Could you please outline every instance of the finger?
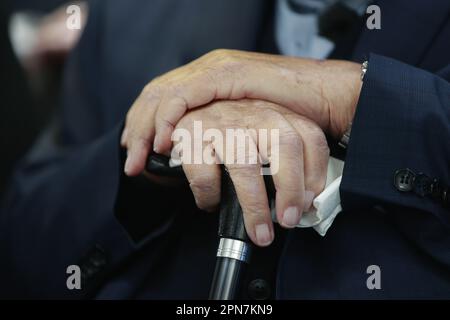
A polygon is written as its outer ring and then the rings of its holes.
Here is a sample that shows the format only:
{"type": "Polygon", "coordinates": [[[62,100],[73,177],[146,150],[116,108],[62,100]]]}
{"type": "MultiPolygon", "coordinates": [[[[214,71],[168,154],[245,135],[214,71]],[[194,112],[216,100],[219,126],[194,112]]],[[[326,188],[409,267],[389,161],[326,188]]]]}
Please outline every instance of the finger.
{"type": "Polygon", "coordinates": [[[137,98],[136,100],[128,111],[125,118],[124,127],[121,134],[120,143],[122,147],[127,148],[128,148],[128,135],[130,121],[131,123],[133,118],[134,120],[133,114],[135,113],[135,109],[137,108],[139,104],[139,100],[137,98]]]}
{"type": "Polygon", "coordinates": [[[120,137],[120,145],[124,148],[128,148],[128,129],[130,121],[133,117],[133,113],[134,109],[133,107],[129,109],[127,115],[125,118],[125,124],[123,127],[122,133],[120,137]]]}
{"type": "Polygon", "coordinates": [[[244,221],[247,233],[251,240],[259,246],[267,246],[273,241],[274,237],[273,227],[267,195],[263,175],[261,175],[261,165],[258,161],[258,155],[257,142],[251,132],[245,131],[240,133],[237,131],[237,141],[236,145],[227,140],[225,145],[227,153],[220,158],[225,159],[225,163],[236,192],[244,217],[244,221]],[[241,133],[245,136],[240,137],[241,133]]]}
{"type": "Polygon", "coordinates": [[[120,141],[120,145],[125,148],[127,147],[127,132],[128,128],[125,126],[122,132],[120,141]]]}
{"type": "MultiPolygon", "coordinates": [[[[183,130],[186,134],[180,135],[180,139],[174,145],[172,150],[171,159],[181,161],[184,172],[188,181],[198,208],[207,211],[214,211],[217,207],[220,201],[220,191],[221,171],[218,163],[213,145],[210,141],[204,141],[204,135],[195,135],[195,122],[200,122],[208,128],[208,118],[206,114],[192,112],[186,115],[177,125],[176,130],[183,130]],[[203,146],[199,149],[195,146],[203,146]]],[[[176,131],[174,137],[177,137],[176,131]]]]}
{"type": "Polygon", "coordinates": [[[304,174],[305,195],[304,206],[304,211],[308,211],[311,207],[313,199],[322,192],[325,186],[327,173],[327,169],[329,157],[329,149],[326,138],[321,128],[308,119],[291,114],[293,115],[284,115],[287,119],[296,130],[302,138],[303,144],[304,174]]]}
{"type": "Polygon", "coordinates": [[[127,158],[125,163],[124,172],[129,176],[134,176],[138,175],[144,171],[145,165],[147,159],[151,149],[151,138],[141,138],[137,139],[133,139],[131,143],[129,144],[127,152],[127,158]]]}
{"type": "Polygon", "coordinates": [[[127,117],[127,122],[123,133],[122,134],[123,142],[128,148],[124,171],[129,176],[135,176],[139,174],[144,170],[146,162],[153,144],[154,132],[154,117],[156,110],[156,106],[159,100],[156,96],[151,97],[143,91],[134,104],[127,117]]]}
{"type": "Polygon", "coordinates": [[[220,194],[221,172],[220,167],[216,164],[208,164],[183,164],[183,168],[190,187],[194,196],[195,201],[198,208],[210,212],[214,211],[220,203],[220,194]]]}
{"type": "Polygon", "coordinates": [[[267,246],[272,242],[274,237],[273,228],[267,196],[263,177],[260,173],[260,167],[256,165],[233,165],[227,167],[240,204],[243,212],[245,225],[248,236],[257,246],[267,246]]]}
{"type": "Polygon", "coordinates": [[[204,72],[202,73],[198,72],[184,77],[184,78],[173,81],[166,85],[165,93],[156,113],[155,120],[155,152],[160,153],[169,150],[172,144],[170,138],[174,128],[178,122],[187,111],[189,109],[195,108],[199,106],[204,105],[212,101],[216,98],[216,91],[215,82],[204,72]]]}
{"type": "Polygon", "coordinates": [[[284,119],[284,123],[279,126],[280,130],[279,142],[271,141],[270,151],[271,153],[271,169],[274,186],[276,190],[276,212],[279,223],[283,226],[289,228],[295,227],[299,222],[303,212],[305,195],[304,182],[303,147],[303,143],[301,138],[292,126],[284,119]]]}

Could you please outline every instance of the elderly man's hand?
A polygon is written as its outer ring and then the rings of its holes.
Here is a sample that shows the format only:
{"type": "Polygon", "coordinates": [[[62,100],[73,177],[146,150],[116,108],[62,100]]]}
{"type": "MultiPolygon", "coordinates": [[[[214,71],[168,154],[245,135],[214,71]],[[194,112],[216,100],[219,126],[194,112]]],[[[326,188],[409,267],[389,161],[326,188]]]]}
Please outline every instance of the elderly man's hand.
{"type": "MultiPolygon", "coordinates": [[[[219,101],[187,113],[176,126],[175,135],[179,132],[189,133],[189,146],[194,145],[201,146],[200,155],[202,159],[201,163],[193,164],[194,154],[182,159],[191,159],[191,163],[183,163],[183,168],[199,208],[210,211],[218,205],[220,200],[221,172],[218,162],[205,161],[204,154],[213,154],[215,159],[219,159],[227,167],[244,214],[244,219],[247,232],[252,241],[259,246],[266,246],[272,242],[274,235],[269,206],[261,168],[261,161],[254,162],[250,161],[256,152],[263,159],[270,162],[276,194],[276,209],[277,219],[283,227],[292,228],[298,224],[303,211],[310,208],[314,196],[322,191],[325,185],[329,150],[323,131],[313,122],[285,108],[269,102],[254,100],[238,100],[236,101],[219,101]],[[231,143],[226,132],[230,129],[235,129],[234,134],[240,131],[247,139],[244,150],[236,150],[240,147],[237,141],[231,143]],[[201,121],[203,135],[195,132],[195,121],[201,121]],[[221,142],[216,136],[206,138],[209,129],[224,138],[221,142]],[[279,139],[273,139],[270,132],[274,129],[279,131],[279,139]]],[[[182,140],[182,157],[186,157],[188,151],[200,152],[193,147],[184,149],[188,140],[182,140]]],[[[175,150],[181,144],[175,144],[175,150]]],[[[187,139],[185,134],[182,139],[187,139]]]]}
{"type": "Polygon", "coordinates": [[[351,62],[327,60],[323,61],[229,50],[215,50],[188,64],[155,79],[146,86],[129,111],[122,139],[127,142],[129,154],[125,168],[127,175],[138,175],[144,168],[146,159],[152,147],[157,153],[164,153],[171,149],[171,134],[177,123],[188,110],[202,106],[214,100],[233,100],[248,98],[270,101],[286,107],[298,114],[302,115],[315,122],[326,132],[337,138],[342,135],[353,117],[361,88],[360,73],[360,65],[351,62]]]}

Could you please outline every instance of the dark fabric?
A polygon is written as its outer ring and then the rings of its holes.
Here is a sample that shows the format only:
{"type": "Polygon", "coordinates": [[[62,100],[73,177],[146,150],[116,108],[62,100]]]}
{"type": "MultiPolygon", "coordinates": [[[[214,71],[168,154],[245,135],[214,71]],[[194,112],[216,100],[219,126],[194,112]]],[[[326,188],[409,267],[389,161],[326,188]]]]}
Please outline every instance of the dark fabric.
{"type": "MultiPolygon", "coordinates": [[[[24,160],[16,173],[0,215],[0,296],[84,298],[207,298],[215,260],[217,215],[204,213],[194,209],[192,198],[130,180],[122,174],[123,154],[119,147],[119,137],[125,113],[145,84],[153,77],[187,62],[215,48],[229,48],[258,51],[266,40],[268,10],[274,7],[262,1],[144,1],[92,1],[87,28],[66,69],[64,100],[60,124],[55,132],[50,131],[24,160]],[[81,263],[84,275],[83,291],[66,290],[66,266],[81,263]],[[141,221],[143,228],[131,228],[141,221]]],[[[394,168],[409,167],[424,171],[449,183],[449,100],[449,2],[436,0],[433,6],[421,1],[386,0],[378,2],[382,10],[382,30],[371,31],[363,29],[351,56],[357,62],[373,53],[358,108],[348,151],[341,194],[344,208],[325,237],[321,237],[311,229],[296,229],[289,232],[279,250],[260,250],[249,271],[245,286],[254,278],[265,277],[277,298],[450,298],[449,239],[448,213],[430,201],[399,193],[392,187],[394,168]],[[366,268],[373,263],[381,268],[381,290],[368,290],[366,268]]]]}
{"type": "Polygon", "coordinates": [[[44,0],[40,1],[22,0],[4,0],[4,6],[7,10],[9,14],[13,13],[17,11],[31,11],[41,13],[48,13],[62,5],[69,2],[65,0],[44,0]]]}
{"type": "Polygon", "coordinates": [[[8,35],[8,16],[5,4],[1,2],[0,8],[0,91],[2,100],[0,110],[0,148],[2,151],[0,173],[0,196],[2,195],[13,168],[14,164],[18,158],[22,157],[26,151],[31,145],[39,128],[42,124],[44,110],[37,109],[34,99],[32,99],[30,89],[26,80],[24,72],[14,54],[8,35]]]}
{"type": "Polygon", "coordinates": [[[410,168],[450,182],[450,149],[448,144],[442,144],[450,138],[450,85],[446,80],[424,71],[384,57],[371,54],[369,65],[353,124],[340,191],[343,210],[336,219],[325,238],[319,239],[312,229],[291,235],[280,268],[279,297],[300,299],[307,298],[337,299],[342,298],[362,299],[381,298],[407,299],[412,298],[450,298],[450,211],[432,200],[411,194],[399,192],[393,185],[395,171],[404,168],[410,168]],[[366,284],[367,277],[366,268],[371,265],[378,265],[381,270],[381,290],[368,290],[366,284]]]}
{"type": "MultiPolygon", "coordinates": [[[[32,94],[25,72],[14,53],[9,39],[8,28],[10,15],[16,11],[21,10],[26,11],[30,10],[42,13],[48,12],[64,2],[64,0],[47,0],[41,1],[19,0],[4,0],[0,4],[0,89],[2,100],[0,111],[0,148],[2,152],[2,158],[0,172],[0,196],[2,196],[16,162],[22,157],[35,141],[37,136],[45,127],[48,123],[57,98],[50,94],[45,97],[32,94]]],[[[46,79],[50,84],[53,74],[47,70],[46,79]]]]}

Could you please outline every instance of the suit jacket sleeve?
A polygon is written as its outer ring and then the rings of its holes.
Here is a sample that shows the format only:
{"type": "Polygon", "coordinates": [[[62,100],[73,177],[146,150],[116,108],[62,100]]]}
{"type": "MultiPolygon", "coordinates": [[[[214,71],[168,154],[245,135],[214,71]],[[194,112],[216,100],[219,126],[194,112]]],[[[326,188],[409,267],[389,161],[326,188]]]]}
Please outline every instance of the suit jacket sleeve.
{"type": "Polygon", "coordinates": [[[444,68],[439,76],[385,57],[371,54],[369,63],[353,124],[340,191],[343,210],[359,210],[378,205],[385,210],[387,219],[398,226],[399,230],[422,252],[447,268],[450,268],[450,211],[431,198],[419,196],[411,192],[399,192],[394,185],[394,174],[398,169],[408,168],[417,173],[421,172],[446,184],[450,185],[450,98],[449,67],[444,68]]]}

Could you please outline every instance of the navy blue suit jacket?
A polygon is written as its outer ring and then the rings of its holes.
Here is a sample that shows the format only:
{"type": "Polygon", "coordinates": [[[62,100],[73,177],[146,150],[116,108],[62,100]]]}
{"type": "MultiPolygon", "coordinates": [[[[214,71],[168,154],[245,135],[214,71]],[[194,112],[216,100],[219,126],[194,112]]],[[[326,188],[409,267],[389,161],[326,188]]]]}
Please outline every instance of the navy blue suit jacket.
{"type": "MultiPolygon", "coordinates": [[[[149,0],[91,2],[89,22],[78,46],[66,65],[62,106],[55,126],[49,128],[18,167],[0,213],[0,295],[5,297],[76,298],[207,298],[215,260],[217,216],[196,211],[188,190],[177,191],[175,201],[171,192],[136,178],[126,178],[122,173],[124,154],[118,146],[123,117],[144,85],[155,76],[186,63],[215,48],[229,48],[260,51],[268,19],[273,13],[269,1],[149,0]],[[73,264],[81,265],[83,272],[83,289],[69,291],[66,286],[66,267],[73,264]]],[[[362,29],[350,58],[356,61],[370,60],[355,117],[340,191],[343,209],[324,238],[312,230],[298,229],[287,232],[276,263],[273,293],[279,299],[331,298],[450,298],[450,212],[432,200],[397,191],[392,183],[396,169],[410,168],[450,184],[450,5],[447,0],[413,1],[388,0],[379,2],[382,14],[382,30],[362,29]],[[377,264],[381,270],[381,290],[368,290],[366,268],[377,264]]]]}

